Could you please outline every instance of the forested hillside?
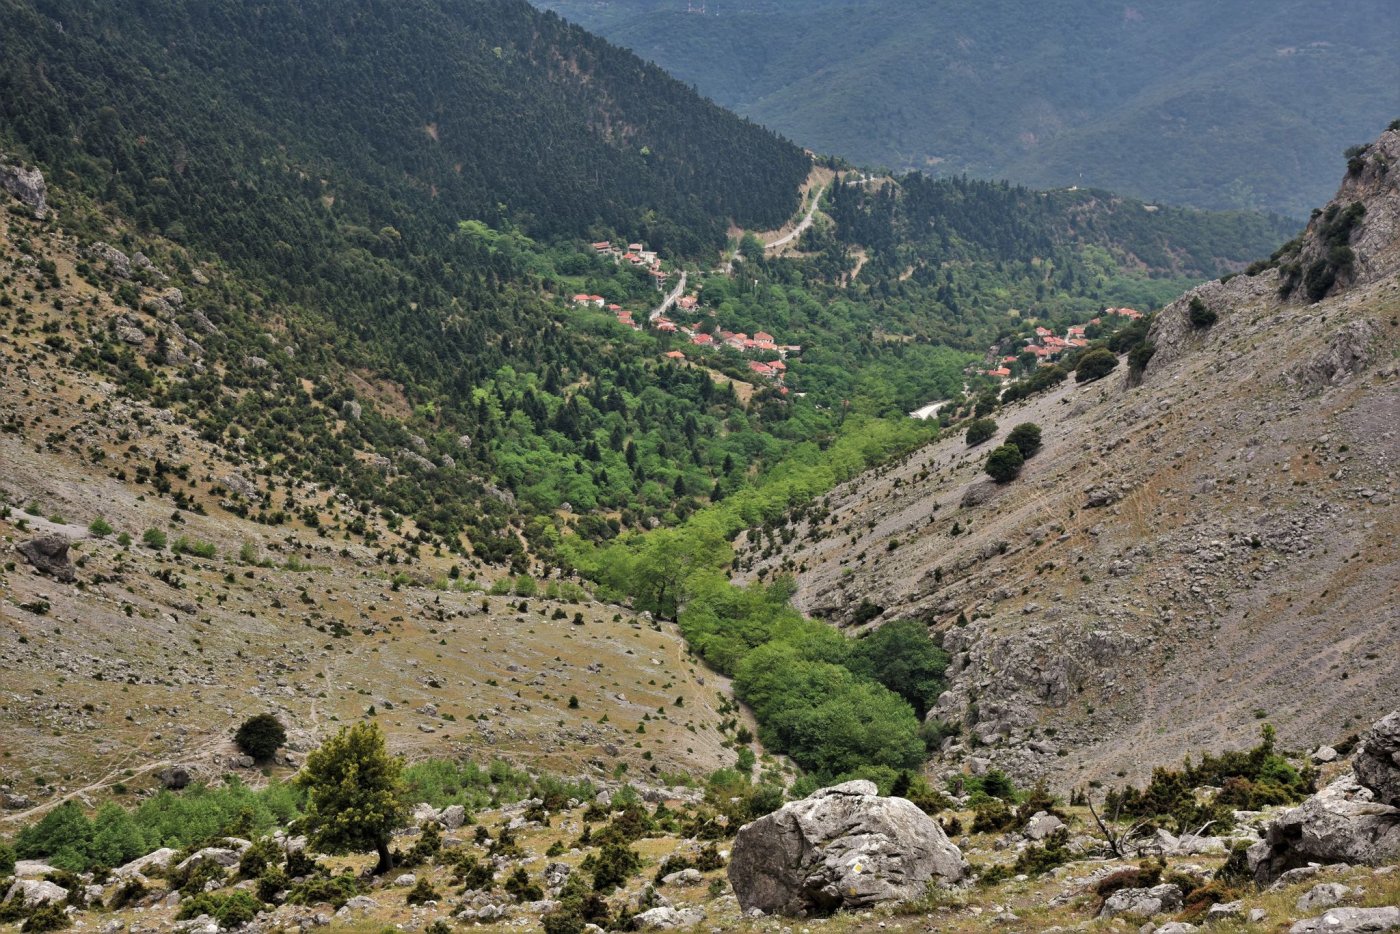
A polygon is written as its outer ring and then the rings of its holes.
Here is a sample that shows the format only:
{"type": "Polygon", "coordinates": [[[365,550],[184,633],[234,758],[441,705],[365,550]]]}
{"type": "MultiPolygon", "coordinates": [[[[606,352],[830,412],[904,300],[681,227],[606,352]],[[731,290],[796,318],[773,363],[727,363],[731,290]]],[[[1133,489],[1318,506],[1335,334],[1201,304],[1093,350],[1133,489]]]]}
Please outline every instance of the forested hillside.
{"type": "Polygon", "coordinates": [[[360,247],[378,255],[434,250],[459,219],[510,220],[533,235],[644,235],[656,248],[687,255],[718,246],[727,222],[776,226],[791,213],[807,161],[797,148],[699,98],[658,69],[518,0],[414,0],[399,4],[156,0],[119,6],[63,0],[4,0],[7,39],[0,67],[0,117],[13,140],[65,180],[107,199],[147,227],[258,269],[305,270],[327,248],[360,247]]]}
{"type": "Polygon", "coordinates": [[[1400,20],[1385,0],[1332,4],[1303,0],[1146,4],[1048,2],[931,4],[914,0],[883,0],[855,5],[835,0],[687,3],[682,0],[541,0],[548,6],[653,60],[715,99],[821,152],[834,152],[862,163],[1011,179],[1038,187],[1089,185],[1148,198],[1204,207],[1265,209],[1301,218],[1331,193],[1336,155],[1348,145],[1368,138],[1400,109],[1400,76],[1393,50],[1400,45],[1400,20]]]}

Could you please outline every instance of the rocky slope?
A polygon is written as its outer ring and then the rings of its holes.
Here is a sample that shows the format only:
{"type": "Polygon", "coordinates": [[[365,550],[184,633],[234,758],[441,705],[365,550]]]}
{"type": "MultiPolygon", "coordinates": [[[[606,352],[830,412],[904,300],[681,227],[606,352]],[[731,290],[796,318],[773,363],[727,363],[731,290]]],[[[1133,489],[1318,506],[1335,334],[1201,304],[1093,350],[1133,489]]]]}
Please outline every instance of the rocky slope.
{"type": "Polygon", "coordinates": [[[1194,750],[1246,745],[1264,718],[1277,725],[1283,743],[1309,748],[1356,732],[1400,695],[1400,561],[1397,468],[1400,464],[1400,367],[1395,350],[1400,334],[1400,132],[1390,130],[1353,161],[1336,199],[1314,217],[1303,237],[1253,273],[1203,285],[1159,313],[1150,336],[1157,351],[1139,382],[1121,366],[1104,380],[1058,387],[997,412],[1000,439],[1018,422],[1040,424],[1045,444],[1013,483],[997,487],[981,472],[986,453],[998,440],[971,450],[957,434],[843,486],[768,539],[767,556],[751,546],[746,573],[794,571],[802,609],[850,625],[861,603],[882,610],[871,625],[910,615],[925,619],[953,657],[950,688],[930,715],[961,728],[944,750],[944,765],[994,763],[1024,778],[1047,777],[1060,786],[1143,774],[1194,750]],[[1193,300],[1217,314],[1213,326],[1191,324],[1193,300]]]}
{"type": "Polygon", "coordinates": [[[201,436],[182,416],[141,403],[74,363],[94,334],[115,328],[128,346],[150,350],[158,330],[171,335],[171,349],[200,361],[202,332],[174,327],[169,305],[183,301],[179,286],[202,271],[130,271],[150,261],[103,244],[98,257],[52,223],[38,223],[44,181],[31,178],[0,216],[0,276],[10,288],[0,314],[0,784],[0,835],[62,799],[99,802],[114,785],[139,793],[172,765],[208,780],[228,771],[258,777],[229,741],[233,727],[250,714],[271,710],[291,729],[290,752],[273,771],[281,775],[328,733],[374,709],[396,752],[487,761],[497,756],[561,773],[609,779],[624,772],[661,785],[667,775],[709,771],[734,760],[715,724],[743,716],[728,709],[726,681],[691,662],[680,637],[630,610],[597,602],[576,580],[541,579],[536,593],[486,593],[502,570],[426,547],[416,560],[413,523],[391,529],[380,515],[358,509],[346,492],[291,480],[271,461],[201,436]],[[128,269],[136,298],[125,306],[86,279],[79,268],[99,261],[128,269]],[[273,496],[308,503],[319,520],[263,524],[240,516],[273,496]],[[376,548],[350,539],[341,523],[357,516],[379,535],[376,548]]]}

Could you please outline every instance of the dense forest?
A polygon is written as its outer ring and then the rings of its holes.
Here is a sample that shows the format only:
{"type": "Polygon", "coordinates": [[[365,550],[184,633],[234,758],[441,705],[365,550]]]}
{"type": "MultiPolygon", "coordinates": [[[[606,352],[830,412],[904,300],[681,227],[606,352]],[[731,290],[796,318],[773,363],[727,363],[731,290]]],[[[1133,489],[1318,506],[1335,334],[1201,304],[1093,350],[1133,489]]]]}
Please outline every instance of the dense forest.
{"type": "Polygon", "coordinates": [[[355,248],[407,258],[438,250],[442,236],[464,218],[513,222],[532,235],[643,236],[655,247],[683,256],[718,248],[727,222],[774,227],[791,214],[808,161],[799,149],[701,99],[660,70],[520,0],[412,0],[408,3],[150,0],[117,6],[68,0],[4,0],[7,39],[0,65],[0,119],[28,156],[112,203],[143,226],[255,270],[311,271],[324,251],[355,248]]]}
{"type": "MultiPolygon", "coordinates": [[[[109,328],[75,353],[81,363],[110,373],[129,394],[188,411],[204,435],[413,522],[412,534],[487,562],[525,567],[526,548],[551,561],[563,524],[590,540],[608,540],[626,529],[676,523],[790,463],[963,388],[963,370],[1005,331],[1035,317],[1089,313],[1105,302],[1154,304],[1176,288],[1268,252],[1280,237],[1261,219],[1158,212],[1103,197],[1086,204],[960,179],[934,183],[913,175],[891,189],[844,185],[828,196],[830,214],[790,258],[775,259],[746,243],[737,275],[703,274],[730,224],[776,228],[794,212],[812,160],[791,144],[710,104],[651,65],[520,1],[304,4],[149,0],[120,11],[74,0],[2,0],[14,34],[0,58],[0,146],[44,167],[64,226],[85,245],[108,239],[174,273],[185,294],[150,354],[135,353],[109,328]],[[642,240],[673,263],[689,261],[708,330],[768,331],[801,348],[784,387],[750,377],[745,356],[724,349],[698,355],[684,340],[630,328],[561,300],[580,289],[643,314],[659,297],[654,281],[589,249],[592,239],[642,240]],[[179,342],[197,332],[204,360],[186,359],[179,342]],[[678,366],[662,354],[681,345],[694,360],[678,366]],[[869,251],[869,267],[855,278],[856,251],[869,251]]],[[[78,271],[135,310],[161,282],[149,268],[129,279],[96,259],[78,271]]],[[[266,495],[246,511],[265,522],[316,521],[309,503],[266,495]]]]}
{"type": "Polygon", "coordinates": [[[1199,207],[1264,209],[1300,218],[1333,192],[1336,156],[1348,145],[1368,139],[1400,110],[1400,89],[1392,51],[1400,44],[1400,19],[1386,0],[1331,4],[1302,0],[1253,0],[1224,4],[1201,0],[1165,5],[1065,1],[926,4],[920,0],[823,0],[690,4],[677,0],[538,0],[545,5],[658,63],[714,99],[817,150],[896,169],[1010,179],[1037,187],[1084,185],[1199,207]]]}

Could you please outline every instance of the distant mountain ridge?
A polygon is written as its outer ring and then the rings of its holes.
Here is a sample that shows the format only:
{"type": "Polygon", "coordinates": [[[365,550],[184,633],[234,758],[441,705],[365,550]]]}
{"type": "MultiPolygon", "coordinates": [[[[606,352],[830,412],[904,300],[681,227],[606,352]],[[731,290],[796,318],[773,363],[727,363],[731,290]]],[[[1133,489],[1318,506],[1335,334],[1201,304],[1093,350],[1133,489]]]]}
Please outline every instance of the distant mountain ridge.
{"type": "Polygon", "coordinates": [[[867,164],[1010,179],[1039,188],[1080,184],[1197,207],[1264,209],[1300,218],[1330,196],[1336,155],[1400,113],[1400,20],[1383,0],[1331,5],[1305,0],[1220,4],[1197,0],[1174,4],[1082,2],[943,4],[888,0],[853,5],[835,0],[783,3],[766,0],[708,4],[705,15],[689,14],[680,0],[539,0],[546,6],[657,62],[715,99],[815,149],[867,164]]]}

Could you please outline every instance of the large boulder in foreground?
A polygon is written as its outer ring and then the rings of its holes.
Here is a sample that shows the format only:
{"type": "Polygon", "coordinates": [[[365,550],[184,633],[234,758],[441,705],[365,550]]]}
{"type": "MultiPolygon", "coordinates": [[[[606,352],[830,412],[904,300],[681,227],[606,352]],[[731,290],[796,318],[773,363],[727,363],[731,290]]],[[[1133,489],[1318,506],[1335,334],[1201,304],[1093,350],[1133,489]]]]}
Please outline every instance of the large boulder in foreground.
{"type": "Polygon", "coordinates": [[[1259,884],[1268,884],[1284,872],[1313,863],[1342,863],[1376,865],[1400,859],[1400,712],[1393,712],[1369,729],[1353,764],[1353,775],[1337,779],[1297,807],[1284,812],[1267,827],[1263,840],[1248,849],[1249,864],[1259,884]]]}
{"type": "Polygon", "coordinates": [[[956,884],[968,870],[959,849],[948,840],[938,823],[906,799],[878,796],[876,785],[867,781],[853,781],[821,790],[747,825],[738,831],[727,873],[743,911],[759,908],[766,913],[826,915],[841,909],[863,909],[882,902],[909,900],[923,895],[930,880],[956,884]]]}

